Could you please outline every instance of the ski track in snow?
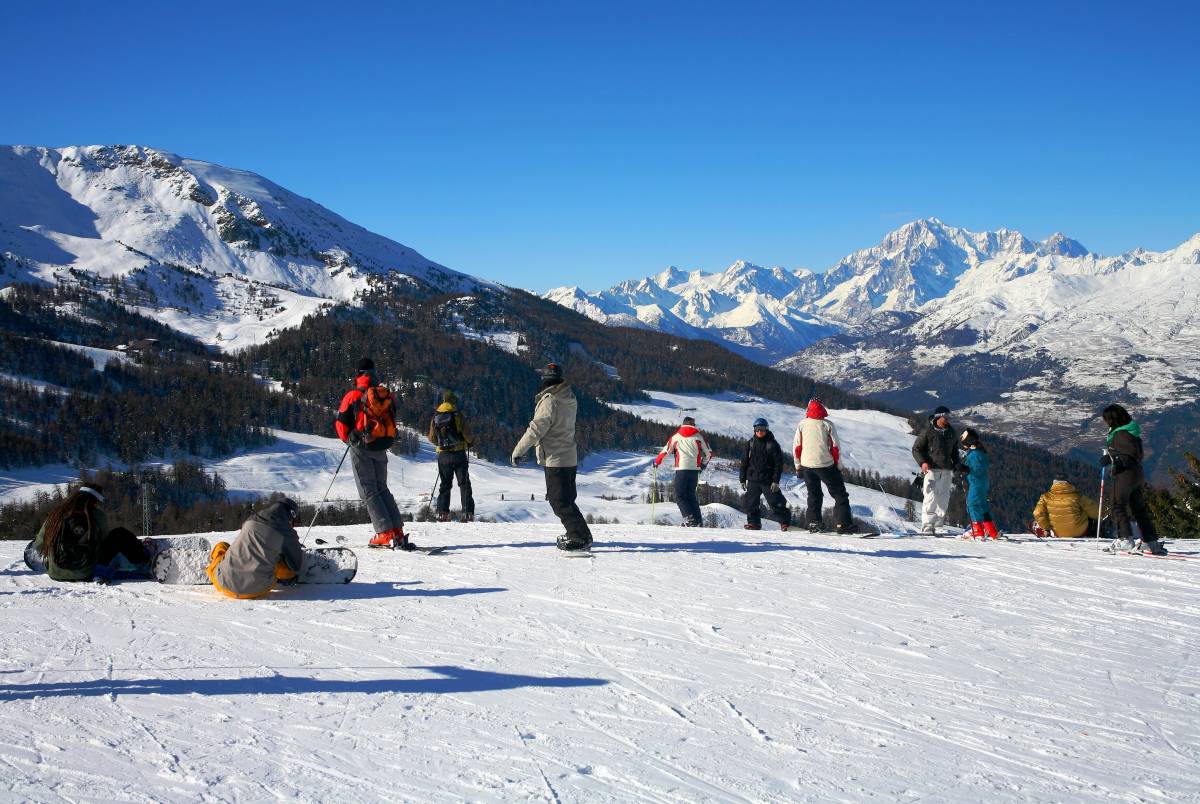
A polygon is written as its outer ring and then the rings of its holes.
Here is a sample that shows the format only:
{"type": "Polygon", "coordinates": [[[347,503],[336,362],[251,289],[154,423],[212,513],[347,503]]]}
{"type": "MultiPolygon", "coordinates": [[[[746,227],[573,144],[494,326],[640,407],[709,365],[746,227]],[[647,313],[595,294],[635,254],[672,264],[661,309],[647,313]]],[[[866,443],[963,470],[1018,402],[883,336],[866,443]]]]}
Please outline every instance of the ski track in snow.
{"type": "MultiPolygon", "coordinates": [[[[556,525],[475,523],[470,525],[417,524],[417,542],[450,545],[439,557],[359,549],[360,575],[348,586],[292,587],[261,601],[227,601],[209,588],[126,582],[109,587],[55,583],[24,570],[20,542],[0,542],[0,604],[6,611],[0,691],[0,798],[37,800],[222,801],[289,797],[304,800],[756,801],[898,799],[974,800],[1194,800],[1200,793],[1199,564],[1106,556],[1095,543],[991,545],[948,539],[856,540],[825,536],[643,526],[597,526],[595,559],[567,562],[552,548],[556,525]]],[[[366,543],[368,527],[317,528],[314,535],[366,543]]]]}

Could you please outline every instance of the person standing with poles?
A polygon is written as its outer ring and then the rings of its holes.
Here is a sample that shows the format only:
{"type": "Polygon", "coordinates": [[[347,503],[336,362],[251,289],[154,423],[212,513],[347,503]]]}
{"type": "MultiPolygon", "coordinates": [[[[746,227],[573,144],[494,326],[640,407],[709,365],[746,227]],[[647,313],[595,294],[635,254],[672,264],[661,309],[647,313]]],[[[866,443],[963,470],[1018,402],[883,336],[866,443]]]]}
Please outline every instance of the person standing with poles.
{"type": "Polygon", "coordinates": [[[791,514],[779,485],[784,465],[782,449],[770,430],[767,420],[759,418],[753,422],[754,435],[748,440],[741,463],[739,479],[744,493],[742,500],[747,519],[744,528],[748,530],[761,530],[761,518],[759,508],[760,497],[765,497],[771,510],[775,515],[782,531],[788,531],[791,514]]]}
{"type": "Polygon", "coordinates": [[[944,406],[940,406],[929,416],[929,424],[916,439],[912,448],[912,454],[923,474],[922,533],[935,535],[938,525],[945,524],[954,477],[954,470],[958,467],[957,434],[949,422],[950,410],[944,406]]]}
{"type": "Polygon", "coordinates": [[[416,549],[403,533],[403,524],[398,507],[387,485],[387,451],[396,438],[395,409],[390,390],[376,383],[374,362],[369,357],[358,361],[355,387],[343,396],[335,422],[335,429],[340,439],[349,445],[351,464],[360,496],[366,507],[376,534],[369,542],[369,547],[390,547],[407,550],[416,549]]]}
{"type": "Polygon", "coordinates": [[[806,519],[809,530],[815,533],[822,529],[823,483],[827,486],[834,501],[835,528],[839,534],[851,534],[855,531],[847,489],[840,468],[840,447],[835,426],[828,418],[828,412],[819,399],[813,398],[808,405],[806,416],[797,427],[793,441],[793,450],[796,472],[804,481],[807,492],[807,504],[806,519]]]}
{"type": "Polygon", "coordinates": [[[1141,532],[1141,544],[1152,555],[1167,555],[1167,551],[1160,540],[1145,501],[1145,475],[1142,467],[1143,449],[1140,427],[1123,406],[1112,404],[1104,409],[1102,417],[1109,430],[1107,441],[1100,463],[1103,469],[1111,466],[1113,491],[1112,515],[1117,535],[1108,552],[1135,551],[1131,525],[1131,519],[1136,521],[1141,532]]]}
{"type": "Polygon", "coordinates": [[[694,418],[689,416],[684,418],[680,427],[669,439],[654,460],[654,467],[658,467],[669,452],[674,454],[674,493],[685,527],[699,527],[702,522],[702,514],[697,495],[697,490],[699,475],[712,456],[712,450],[696,427],[694,418]]]}
{"type": "Polygon", "coordinates": [[[474,515],[474,505],[471,482],[468,473],[468,459],[467,450],[472,445],[462,415],[457,406],[457,396],[450,390],[445,390],[441,402],[430,421],[427,437],[435,445],[437,454],[440,490],[437,496],[436,509],[438,521],[450,521],[450,500],[453,480],[457,479],[460,495],[460,503],[464,522],[472,522],[474,515]]]}
{"type": "Polygon", "coordinates": [[[564,381],[561,365],[549,362],[541,371],[541,381],[535,397],[535,410],[530,423],[513,450],[511,460],[512,466],[519,466],[530,449],[534,449],[537,462],[544,467],[547,498],[554,512],[566,530],[557,540],[558,549],[569,552],[586,551],[591,547],[593,540],[590,530],[575,501],[577,496],[576,481],[578,458],[575,436],[577,401],[569,384],[564,381]]]}

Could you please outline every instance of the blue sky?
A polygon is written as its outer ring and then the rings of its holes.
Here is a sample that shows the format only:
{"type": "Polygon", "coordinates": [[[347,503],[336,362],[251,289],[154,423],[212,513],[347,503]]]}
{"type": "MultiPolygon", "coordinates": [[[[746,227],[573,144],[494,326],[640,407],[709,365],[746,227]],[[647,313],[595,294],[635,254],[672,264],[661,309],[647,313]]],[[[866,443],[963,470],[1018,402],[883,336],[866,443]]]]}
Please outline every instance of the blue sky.
{"type": "Polygon", "coordinates": [[[186,4],[58,3],[48,12],[4,0],[4,43],[0,56],[0,143],[43,145],[137,143],[256,172],[456,269],[534,290],[570,283],[594,289],[674,265],[717,271],[739,257],[770,265],[822,269],[908,220],[931,215],[971,229],[1016,228],[1037,239],[1061,229],[1098,252],[1170,248],[1200,229],[1200,13],[1187,3],[886,4],[696,3],[186,4]]]}

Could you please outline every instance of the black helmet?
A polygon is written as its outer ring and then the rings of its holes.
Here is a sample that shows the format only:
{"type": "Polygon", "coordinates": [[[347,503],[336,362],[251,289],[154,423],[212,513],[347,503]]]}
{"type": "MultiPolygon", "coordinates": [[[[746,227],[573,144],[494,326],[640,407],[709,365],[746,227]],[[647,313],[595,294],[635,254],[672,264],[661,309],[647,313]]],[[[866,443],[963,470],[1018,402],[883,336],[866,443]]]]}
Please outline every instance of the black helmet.
{"type": "Polygon", "coordinates": [[[980,447],[979,433],[974,429],[969,427],[964,429],[959,438],[959,449],[966,450],[975,447],[980,447]]]}
{"type": "Polygon", "coordinates": [[[753,429],[757,430],[760,429],[768,429],[769,425],[766,419],[759,417],[753,423],[753,429]]]}

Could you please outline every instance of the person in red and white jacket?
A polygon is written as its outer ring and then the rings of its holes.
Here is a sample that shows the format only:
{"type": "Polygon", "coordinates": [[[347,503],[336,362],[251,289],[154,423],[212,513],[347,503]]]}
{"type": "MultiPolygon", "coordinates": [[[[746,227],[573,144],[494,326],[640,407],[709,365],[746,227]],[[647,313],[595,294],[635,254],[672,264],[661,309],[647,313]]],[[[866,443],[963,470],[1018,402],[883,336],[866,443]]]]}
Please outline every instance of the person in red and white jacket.
{"type": "Polygon", "coordinates": [[[809,403],[806,417],[797,427],[793,442],[793,451],[797,475],[804,479],[807,491],[807,504],[806,521],[811,532],[819,532],[822,528],[823,482],[834,499],[835,525],[838,533],[852,533],[854,529],[848,494],[839,466],[840,448],[836,428],[828,418],[828,412],[819,399],[813,398],[809,403]]]}
{"type": "Polygon", "coordinates": [[[712,451],[703,436],[698,430],[692,417],[685,417],[680,428],[672,435],[655,459],[655,466],[659,466],[668,454],[673,454],[674,482],[674,495],[682,517],[684,526],[699,526],[703,518],[696,492],[699,474],[712,458],[712,451]]]}

